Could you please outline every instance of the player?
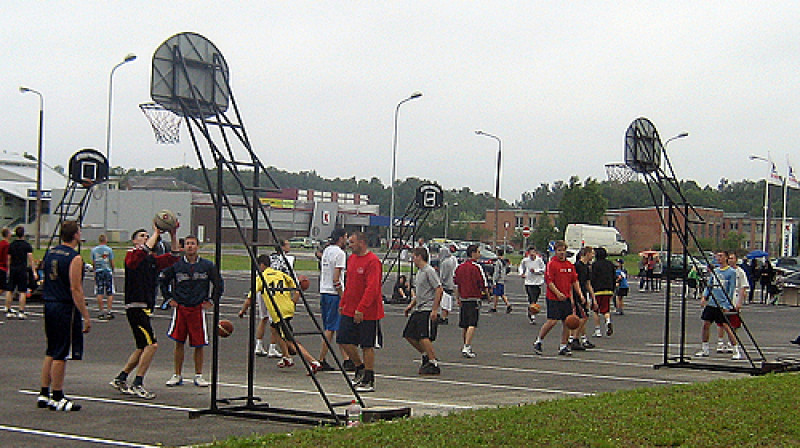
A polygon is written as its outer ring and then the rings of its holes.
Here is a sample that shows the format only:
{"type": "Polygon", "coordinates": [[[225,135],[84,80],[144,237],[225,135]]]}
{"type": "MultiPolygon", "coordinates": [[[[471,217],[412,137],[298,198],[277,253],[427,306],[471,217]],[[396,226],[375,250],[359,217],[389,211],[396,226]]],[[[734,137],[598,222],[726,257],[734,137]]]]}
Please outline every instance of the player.
{"type": "Polygon", "coordinates": [[[534,346],[535,354],[543,354],[542,345],[543,340],[549,332],[558,322],[562,320],[562,327],[561,344],[558,354],[564,356],[570,356],[572,353],[568,345],[569,329],[563,321],[575,310],[574,297],[580,295],[581,291],[574,265],[566,259],[567,244],[564,240],[554,242],[555,256],[548,262],[545,275],[545,281],[547,285],[546,295],[547,305],[547,320],[541,329],[534,346]]]}
{"type": "Polygon", "coordinates": [[[27,292],[30,284],[29,277],[30,270],[32,270],[34,281],[38,280],[38,275],[36,271],[36,265],[33,258],[33,248],[25,239],[25,231],[23,226],[17,226],[14,232],[16,239],[9,244],[7,260],[9,269],[8,285],[6,295],[6,318],[11,319],[16,318],[22,320],[27,318],[25,311],[27,296],[27,292]],[[19,305],[19,310],[15,311],[11,307],[13,299],[14,293],[18,293],[19,305]]]}
{"type": "Polygon", "coordinates": [[[112,307],[114,289],[113,284],[114,255],[113,251],[107,244],[107,238],[105,234],[101,234],[98,239],[99,245],[92,249],[91,253],[91,257],[95,275],[95,292],[98,304],[98,321],[107,321],[114,318],[112,307]],[[107,311],[103,310],[107,307],[107,311]]]}
{"type": "Polygon", "coordinates": [[[425,247],[418,247],[413,250],[413,261],[418,270],[415,277],[414,296],[404,311],[405,316],[410,316],[402,335],[422,356],[422,361],[418,374],[423,375],[437,375],[441,373],[434,351],[433,344],[436,338],[439,319],[440,304],[443,292],[442,284],[437,273],[428,263],[429,253],[425,247]]]}

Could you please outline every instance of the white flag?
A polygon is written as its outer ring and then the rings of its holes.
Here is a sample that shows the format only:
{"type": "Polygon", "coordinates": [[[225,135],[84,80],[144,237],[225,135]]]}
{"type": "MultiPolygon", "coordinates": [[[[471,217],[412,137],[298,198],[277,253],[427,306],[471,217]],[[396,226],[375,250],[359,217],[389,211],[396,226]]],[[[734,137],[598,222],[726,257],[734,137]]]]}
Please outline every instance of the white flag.
{"type": "Polygon", "coordinates": [[[800,183],[798,180],[795,176],[792,166],[789,164],[788,166],[788,170],[787,185],[789,188],[800,189],[800,183]]]}
{"type": "Polygon", "coordinates": [[[770,173],[767,179],[767,182],[774,185],[783,186],[783,179],[778,173],[777,168],[774,162],[770,162],[772,166],[770,173]]]}

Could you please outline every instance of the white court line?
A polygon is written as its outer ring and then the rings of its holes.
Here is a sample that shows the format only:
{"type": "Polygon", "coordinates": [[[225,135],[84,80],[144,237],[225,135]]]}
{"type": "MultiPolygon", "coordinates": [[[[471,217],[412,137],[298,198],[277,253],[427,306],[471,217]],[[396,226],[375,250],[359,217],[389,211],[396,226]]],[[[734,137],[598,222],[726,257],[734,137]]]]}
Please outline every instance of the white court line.
{"type": "Polygon", "coordinates": [[[116,446],[142,448],[155,448],[160,445],[151,445],[134,443],[122,441],[100,438],[48,431],[17,427],[14,426],[0,425],[0,430],[5,431],[36,435],[62,439],[116,446]]]}
{"type": "MultiPolygon", "coordinates": [[[[409,377],[390,375],[380,375],[376,374],[376,376],[385,378],[405,381],[422,382],[433,382],[439,384],[449,384],[453,385],[478,387],[484,389],[496,389],[511,390],[533,392],[561,394],[582,396],[593,395],[592,393],[572,391],[568,391],[556,389],[533,388],[527,387],[497,384],[466,382],[451,380],[446,380],[439,378],[431,378],[409,377]]],[[[490,366],[467,365],[452,363],[446,363],[439,360],[439,365],[445,365],[465,367],[484,367],[493,368],[490,366]]],[[[509,369],[514,370],[524,371],[527,369],[509,369]]],[[[535,371],[528,370],[530,373],[535,371]]],[[[503,368],[497,368],[499,371],[503,368]]]]}
{"type": "Polygon", "coordinates": [[[541,373],[568,376],[581,377],[597,379],[605,379],[621,381],[640,382],[663,384],[689,384],[691,383],[666,380],[645,378],[624,377],[609,375],[590,374],[575,372],[534,369],[506,367],[472,364],[449,363],[439,362],[439,364],[468,368],[472,368],[493,370],[519,372],[526,373],[541,373]]]}
{"type": "MultiPolygon", "coordinates": [[[[78,395],[70,394],[70,398],[78,398],[85,401],[96,402],[143,407],[157,409],[186,412],[196,411],[197,409],[151,403],[116,399],[111,399],[78,395]]],[[[25,390],[19,390],[20,393],[31,395],[38,395],[39,391],[25,390]]]]}
{"type": "MultiPolygon", "coordinates": [[[[605,364],[619,366],[626,366],[647,368],[652,369],[653,364],[644,364],[612,361],[595,359],[587,359],[573,357],[569,358],[557,358],[565,362],[570,362],[577,361],[582,363],[605,364]]],[[[505,356],[515,358],[541,358],[541,355],[530,354],[502,353],[502,356],[505,356]]]]}

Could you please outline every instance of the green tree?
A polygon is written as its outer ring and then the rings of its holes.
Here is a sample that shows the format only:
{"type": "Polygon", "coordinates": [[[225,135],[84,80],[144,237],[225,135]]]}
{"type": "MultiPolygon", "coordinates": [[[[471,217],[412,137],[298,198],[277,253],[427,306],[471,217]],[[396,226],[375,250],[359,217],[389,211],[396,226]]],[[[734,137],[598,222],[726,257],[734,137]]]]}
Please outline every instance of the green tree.
{"type": "Polygon", "coordinates": [[[594,180],[589,178],[581,185],[578,178],[573,176],[570,181],[559,204],[559,208],[561,212],[558,222],[558,226],[561,230],[565,229],[567,224],[574,223],[595,224],[599,225],[607,209],[608,201],[601,193],[601,189],[598,183],[594,180]]]}
{"type": "Polygon", "coordinates": [[[556,230],[553,217],[545,210],[537,219],[535,225],[532,230],[531,238],[529,240],[529,244],[541,251],[545,251],[550,241],[553,241],[561,238],[560,232],[556,230]]]}
{"type": "Polygon", "coordinates": [[[743,233],[733,232],[729,232],[725,238],[720,241],[720,247],[722,250],[733,251],[737,251],[741,249],[743,245],[743,241],[747,238],[743,233]]]}

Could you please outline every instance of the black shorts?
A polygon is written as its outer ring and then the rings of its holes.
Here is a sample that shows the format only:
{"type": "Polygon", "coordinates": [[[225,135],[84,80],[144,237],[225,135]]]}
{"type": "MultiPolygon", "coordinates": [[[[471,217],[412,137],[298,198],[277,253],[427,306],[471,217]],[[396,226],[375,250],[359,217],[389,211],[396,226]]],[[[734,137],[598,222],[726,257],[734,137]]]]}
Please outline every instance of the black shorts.
{"type": "Polygon", "coordinates": [[[410,316],[403,332],[403,337],[406,338],[416,340],[428,339],[432,342],[436,340],[438,325],[438,321],[433,321],[430,319],[431,311],[415,311],[410,316]]]}
{"type": "Polygon", "coordinates": [[[625,297],[628,295],[629,289],[628,287],[622,288],[624,287],[618,287],[615,292],[616,296],[621,297],[625,297]]]}
{"type": "Polygon", "coordinates": [[[708,305],[704,308],[701,315],[701,319],[704,321],[709,321],[717,324],[721,324],[726,323],[722,308],[708,305]]]}
{"type": "Polygon", "coordinates": [[[26,292],[29,287],[29,282],[28,271],[27,267],[22,269],[10,269],[8,281],[7,290],[13,292],[26,292]]]}
{"type": "Polygon", "coordinates": [[[285,327],[279,322],[271,322],[270,326],[278,331],[280,337],[286,341],[290,341],[288,335],[286,331],[287,329],[291,332],[293,336],[294,330],[291,324],[292,317],[286,317],[281,321],[285,321],[285,327]]]}
{"type": "Polygon", "coordinates": [[[572,302],[571,300],[557,301],[548,299],[546,302],[547,304],[547,320],[565,320],[569,315],[573,314],[572,302]]]}
{"type": "Polygon", "coordinates": [[[528,297],[528,304],[537,303],[541,293],[541,285],[525,285],[526,293],[528,297]]]}
{"type": "Polygon", "coordinates": [[[5,270],[0,269],[0,290],[6,290],[7,288],[8,276],[8,272],[5,270]]]}
{"type": "Polygon", "coordinates": [[[133,333],[137,349],[142,349],[157,342],[154,332],[151,325],[150,313],[146,310],[141,308],[130,308],[126,310],[126,316],[133,333]]]}
{"type": "Polygon", "coordinates": [[[73,303],[69,303],[46,301],[44,307],[44,320],[47,343],[46,355],[60,361],[66,360],[72,348],[72,355],[71,359],[78,360],[82,359],[83,347],[82,317],[75,307],[73,303]]]}
{"type": "Polygon", "coordinates": [[[341,318],[339,330],[336,335],[336,342],[339,344],[356,345],[362,348],[372,348],[381,346],[379,325],[377,320],[363,320],[358,324],[355,323],[353,317],[342,315],[341,318]]]}
{"type": "Polygon", "coordinates": [[[479,302],[475,301],[462,301],[459,317],[459,328],[477,327],[479,318],[479,302]]]}

